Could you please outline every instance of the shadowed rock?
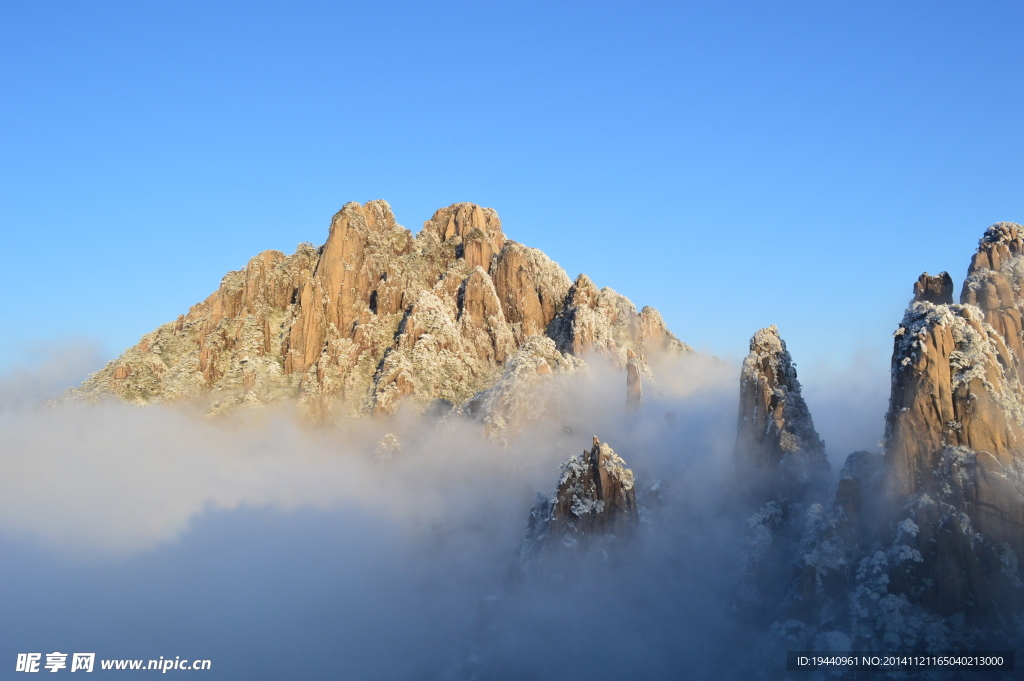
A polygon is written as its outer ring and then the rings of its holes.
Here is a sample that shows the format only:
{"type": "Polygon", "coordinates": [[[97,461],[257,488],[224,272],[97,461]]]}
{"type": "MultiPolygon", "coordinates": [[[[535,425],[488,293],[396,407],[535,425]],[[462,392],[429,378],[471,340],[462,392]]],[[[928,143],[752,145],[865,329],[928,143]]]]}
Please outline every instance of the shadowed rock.
{"type": "Polygon", "coordinates": [[[770,489],[780,491],[793,486],[804,486],[821,478],[829,469],[823,443],[815,430],[811,416],[801,393],[801,388],[792,359],[774,325],[757,332],[751,340],[749,353],[742,364],[737,442],[735,454],[739,471],[756,477],[755,484],[764,483],[770,489]]]}
{"type": "Polygon", "coordinates": [[[558,547],[571,550],[585,550],[599,543],[629,537],[636,529],[639,519],[632,472],[608,444],[600,442],[595,435],[592,448],[579,456],[572,457],[562,465],[560,478],[554,495],[549,499],[540,496],[532,511],[522,553],[526,558],[545,548],[558,547]]]}
{"type": "Polygon", "coordinates": [[[942,304],[953,304],[953,282],[947,272],[943,272],[933,277],[924,272],[914,286],[914,302],[923,301],[941,305],[942,304]]]}

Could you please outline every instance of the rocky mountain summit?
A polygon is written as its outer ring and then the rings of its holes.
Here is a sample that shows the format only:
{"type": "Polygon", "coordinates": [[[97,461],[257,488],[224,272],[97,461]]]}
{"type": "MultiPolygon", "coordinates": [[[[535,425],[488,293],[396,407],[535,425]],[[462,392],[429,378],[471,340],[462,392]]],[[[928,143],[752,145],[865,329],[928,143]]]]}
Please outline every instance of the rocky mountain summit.
{"type": "Polygon", "coordinates": [[[923,274],[914,286],[914,296],[894,336],[891,397],[885,423],[884,454],[857,452],[848,456],[831,500],[808,506],[798,553],[798,574],[782,608],[790,617],[775,628],[785,645],[825,646],[829,649],[947,649],[1010,645],[1021,638],[1024,613],[1024,585],[1018,562],[1024,554],[1024,390],[1022,386],[1021,277],[1024,272],[1024,228],[1011,222],[991,226],[980,240],[957,305],[950,276],[923,274]]]}
{"type": "Polygon", "coordinates": [[[465,202],[437,210],[416,236],[397,223],[387,202],[371,201],[365,204],[348,203],[333,217],[326,243],[319,248],[302,243],[291,257],[277,251],[261,252],[242,270],[226,274],[218,290],[177,319],[154,330],[71,393],[73,397],[95,400],[111,395],[135,403],[195,401],[214,414],[239,405],[296,400],[310,419],[319,423],[366,413],[392,414],[403,402],[419,410],[463,404],[501,381],[510,358],[520,355],[517,368],[531,363],[536,374],[580,366],[575,358],[598,353],[621,369],[627,364],[627,351],[650,354],[690,350],[668,331],[657,311],[647,306],[638,312],[629,300],[608,288],[599,289],[582,273],[574,282],[542,252],[506,238],[496,211],[465,202]]]}
{"type": "MultiPolygon", "coordinates": [[[[733,473],[718,500],[683,501],[700,484],[717,492],[707,470],[655,497],[653,484],[638,495],[633,472],[612,448],[595,437],[591,448],[563,462],[553,494],[541,496],[533,507],[516,566],[520,589],[540,573],[566,571],[629,553],[644,543],[622,540],[641,532],[692,541],[687,550],[698,552],[713,543],[699,532],[677,533],[670,527],[703,517],[708,527],[740,527],[747,542],[723,542],[716,550],[728,556],[730,605],[738,617],[768,633],[766,648],[797,650],[942,650],[1001,645],[1024,638],[1024,422],[1024,226],[1000,222],[984,232],[958,299],[949,273],[922,274],[895,334],[883,452],[852,452],[834,479],[791,356],[775,325],[756,331],[741,367],[733,473]]],[[[672,438],[663,450],[688,452],[673,418],[654,419],[643,401],[659,391],[646,358],[691,351],[667,330],[660,316],[580,274],[574,281],[542,252],[507,239],[495,211],[465,202],[437,210],[416,236],[399,225],[386,202],[349,203],[333,218],[325,245],[301,244],[292,256],[268,250],[224,278],[218,290],[177,319],[150,333],[71,394],[90,401],[110,396],[137,403],[190,401],[215,414],[239,406],[294,401],[313,422],[326,423],[367,414],[390,415],[404,407],[454,418],[476,419],[488,437],[505,445],[527,422],[565,423],[591,403],[572,399],[559,378],[586,371],[588,361],[607,361],[625,378],[625,401],[616,393],[616,408],[628,413],[602,422],[625,447],[672,438]]],[[[406,457],[397,435],[387,432],[373,451],[380,471],[397,469],[406,457]]]]}
{"type": "Polygon", "coordinates": [[[1020,609],[1024,602],[1018,559],[1024,555],[1024,388],[1021,383],[1021,362],[1024,357],[1021,316],[1024,301],[1020,286],[1024,273],[1024,227],[1011,223],[999,223],[986,230],[970,266],[958,304],[922,295],[932,277],[921,275],[913,300],[895,334],[892,395],[886,421],[886,488],[897,515],[905,515],[918,529],[909,544],[923,559],[905,574],[903,587],[916,592],[919,602],[944,614],[963,612],[976,622],[994,623],[1020,609]]]}

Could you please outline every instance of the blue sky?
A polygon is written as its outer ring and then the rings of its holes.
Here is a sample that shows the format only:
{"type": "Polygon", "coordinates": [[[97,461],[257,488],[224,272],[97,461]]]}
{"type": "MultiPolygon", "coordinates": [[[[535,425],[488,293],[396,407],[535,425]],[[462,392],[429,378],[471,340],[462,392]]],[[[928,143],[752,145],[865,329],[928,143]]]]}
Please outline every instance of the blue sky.
{"type": "Polygon", "coordinates": [[[979,236],[992,221],[1024,221],[1024,51],[1024,6],[1019,2],[532,3],[2,2],[0,10],[0,224],[3,242],[0,365],[20,361],[38,344],[86,338],[111,356],[214,291],[222,275],[266,248],[292,252],[299,241],[324,242],[330,216],[346,202],[385,198],[403,224],[416,231],[436,208],[462,200],[497,208],[509,237],[542,249],[565,268],[660,309],[677,335],[697,348],[739,357],[755,329],[776,322],[799,363],[843,364],[860,359],[884,366],[895,327],[920,272],[948,269],[959,285],[979,236]]]}

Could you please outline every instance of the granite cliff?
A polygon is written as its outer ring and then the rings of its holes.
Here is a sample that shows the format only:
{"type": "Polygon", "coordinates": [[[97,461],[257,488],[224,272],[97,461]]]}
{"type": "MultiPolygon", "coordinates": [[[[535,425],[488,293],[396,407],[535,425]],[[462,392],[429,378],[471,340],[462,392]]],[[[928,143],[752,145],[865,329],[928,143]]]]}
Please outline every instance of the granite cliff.
{"type": "Polygon", "coordinates": [[[319,248],[304,243],[289,257],[278,251],[261,252],[242,270],[226,274],[218,290],[177,319],[148,334],[70,394],[91,401],[110,396],[137,403],[192,401],[214,414],[241,405],[296,400],[306,416],[317,423],[368,413],[391,414],[404,403],[420,411],[433,407],[446,411],[496,386],[505,374],[509,359],[518,356],[516,368],[531,364],[536,375],[580,367],[580,357],[594,353],[624,369],[628,351],[648,354],[689,351],[666,328],[656,309],[646,307],[638,312],[629,300],[607,288],[599,289],[582,273],[574,282],[542,252],[506,238],[496,211],[465,202],[437,210],[416,236],[397,223],[387,202],[371,201],[365,204],[348,203],[333,217],[327,241],[319,248]]]}
{"type": "Polygon", "coordinates": [[[892,394],[886,421],[886,490],[897,521],[903,516],[918,528],[908,545],[922,556],[895,581],[898,587],[914,593],[918,602],[943,614],[964,613],[970,621],[989,625],[1002,621],[1024,606],[1018,559],[1024,555],[1024,389],[1021,382],[1024,341],[1021,324],[1021,281],[1024,276],[1024,227],[1011,223],[998,223],[986,231],[973,258],[957,305],[952,300],[948,274],[922,276],[915,288],[915,297],[895,334],[892,394]]]}
{"type": "Polygon", "coordinates": [[[883,453],[855,452],[847,458],[830,501],[808,507],[796,565],[797,576],[782,608],[790,618],[776,623],[775,632],[785,644],[834,649],[913,649],[942,650],[1013,646],[1020,638],[1024,588],[1018,562],[1024,554],[1024,391],[1022,387],[1021,276],[1024,271],[1024,227],[1001,222],[987,229],[973,258],[958,303],[953,302],[953,281],[947,273],[921,275],[914,287],[914,295],[894,335],[890,394],[883,453]]]}

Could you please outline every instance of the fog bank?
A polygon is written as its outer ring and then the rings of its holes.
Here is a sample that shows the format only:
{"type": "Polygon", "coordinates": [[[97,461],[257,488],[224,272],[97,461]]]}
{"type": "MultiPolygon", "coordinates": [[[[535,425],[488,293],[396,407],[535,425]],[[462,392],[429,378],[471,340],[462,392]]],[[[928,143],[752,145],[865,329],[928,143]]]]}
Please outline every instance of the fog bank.
{"type": "MultiPolygon", "coordinates": [[[[743,503],[735,498],[730,475],[737,413],[738,366],[701,355],[654,365],[658,387],[648,389],[640,412],[625,413],[625,375],[594,361],[587,375],[560,378],[566,407],[556,421],[535,424],[506,449],[487,441],[476,422],[400,414],[392,419],[362,419],[332,431],[303,427],[286,408],[251,410],[213,421],[174,407],[63,403],[47,406],[30,394],[14,395],[0,412],[0,591],[0,665],[13,665],[17,652],[95,652],[98,659],[172,657],[212,659],[206,679],[325,678],[464,678],[474,670],[501,678],[654,677],[687,672],[691,678],[743,678],[756,660],[736,654],[736,641],[761,635],[732,616],[737,558],[744,545],[743,503]],[[526,580],[516,577],[517,552],[535,494],[553,492],[563,460],[589,446],[593,434],[610,444],[634,471],[645,512],[639,536],[618,555],[567,558],[556,573],[526,580]],[[395,434],[402,447],[390,461],[374,458],[375,445],[387,432],[395,434]]],[[[831,423],[847,445],[880,430],[872,409],[856,410],[860,392],[844,398],[841,376],[830,376],[810,401],[816,422],[831,423]]]]}

